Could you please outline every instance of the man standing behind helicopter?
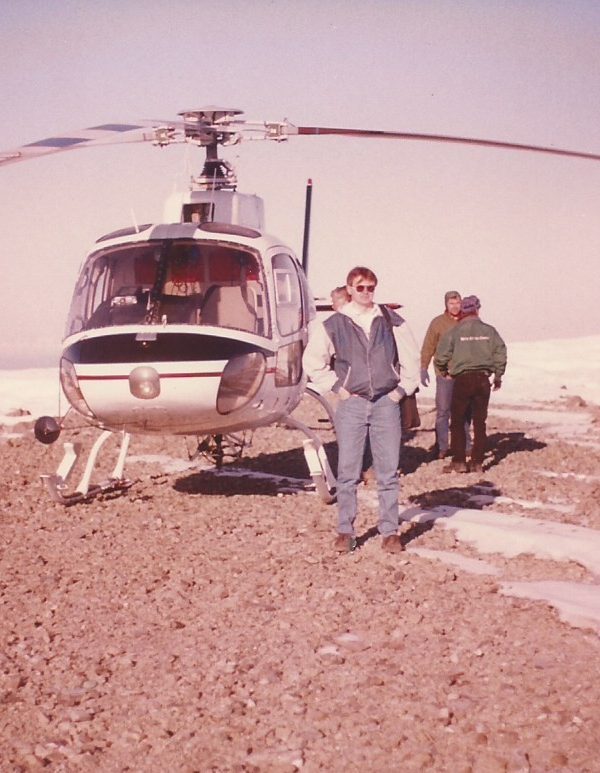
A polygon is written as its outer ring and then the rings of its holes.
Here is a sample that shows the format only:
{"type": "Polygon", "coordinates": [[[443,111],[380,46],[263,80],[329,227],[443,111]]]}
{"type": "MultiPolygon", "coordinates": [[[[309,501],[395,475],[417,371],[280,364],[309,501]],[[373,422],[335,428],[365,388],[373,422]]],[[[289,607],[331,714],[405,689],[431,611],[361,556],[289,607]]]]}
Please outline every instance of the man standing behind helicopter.
{"type": "MultiPolygon", "coordinates": [[[[445,292],[444,300],[445,308],[443,313],[432,319],[428,327],[421,349],[421,382],[424,387],[428,386],[430,379],[428,371],[428,367],[436,351],[439,342],[444,335],[458,323],[461,313],[461,296],[459,292],[452,290],[445,292]]],[[[434,365],[436,382],[435,401],[436,418],[435,423],[435,444],[433,448],[435,458],[442,459],[449,455],[449,430],[453,385],[452,378],[444,377],[434,365]]]]}
{"type": "Polygon", "coordinates": [[[481,472],[486,444],[486,422],[491,389],[490,378],[493,377],[493,390],[500,389],[507,362],[507,347],[495,328],[479,319],[480,300],[477,296],[471,295],[462,299],[460,322],[443,337],[438,346],[434,359],[435,367],[444,375],[449,375],[454,382],[451,411],[451,438],[452,462],[443,468],[443,472],[481,472]],[[470,466],[466,464],[466,449],[465,420],[469,412],[472,416],[474,435],[470,466]]]}
{"type": "Polygon", "coordinates": [[[415,391],[419,382],[419,351],[413,336],[402,317],[372,300],[378,279],[372,270],[362,266],[351,269],[345,282],[351,300],[322,324],[313,327],[303,360],[305,371],[322,395],[331,390],[339,396],[335,419],[338,448],[338,470],[337,485],[338,525],[334,548],[338,552],[351,552],[356,546],[354,525],[357,513],[357,487],[360,481],[364,449],[368,437],[370,441],[378,490],[379,512],[379,531],[382,537],[382,548],[389,552],[401,552],[403,547],[398,534],[399,519],[398,496],[398,462],[401,440],[400,414],[398,404],[402,397],[415,391]],[[331,354],[335,354],[332,366],[331,354]]]}

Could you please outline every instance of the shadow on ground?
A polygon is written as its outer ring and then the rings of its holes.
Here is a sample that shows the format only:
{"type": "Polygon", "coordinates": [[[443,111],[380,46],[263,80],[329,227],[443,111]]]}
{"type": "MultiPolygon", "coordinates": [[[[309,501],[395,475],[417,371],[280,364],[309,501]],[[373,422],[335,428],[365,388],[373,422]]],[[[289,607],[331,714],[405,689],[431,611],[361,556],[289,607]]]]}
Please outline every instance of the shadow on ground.
{"type": "Polygon", "coordinates": [[[422,465],[431,461],[433,457],[432,453],[425,448],[407,445],[403,445],[400,456],[400,472],[405,475],[413,473],[422,465]]]}
{"type": "Polygon", "coordinates": [[[487,447],[491,454],[491,459],[487,457],[483,465],[487,468],[498,464],[508,456],[515,453],[530,452],[545,448],[547,444],[529,437],[523,432],[499,432],[488,435],[487,442],[487,447]]]}
{"type": "MultiPolygon", "coordinates": [[[[436,507],[445,506],[461,508],[482,509],[488,504],[492,503],[494,498],[501,495],[501,490],[490,481],[480,478],[471,484],[463,486],[450,486],[446,488],[433,490],[410,496],[408,501],[424,510],[430,510],[436,507]]],[[[459,474],[454,474],[458,477],[463,477],[459,474]]]]}
{"type": "MultiPolygon", "coordinates": [[[[405,547],[413,540],[418,538],[423,534],[429,531],[434,527],[435,520],[416,523],[411,523],[409,529],[400,534],[401,544],[405,547]]],[[[379,537],[379,532],[377,527],[371,527],[356,538],[356,548],[360,550],[369,540],[379,537]]]]}
{"type": "Polygon", "coordinates": [[[176,479],[173,487],[178,492],[193,495],[233,496],[246,495],[278,496],[284,494],[295,494],[308,488],[309,484],[305,479],[287,479],[283,476],[268,477],[268,473],[264,471],[265,477],[254,477],[251,470],[247,476],[238,468],[229,470],[225,467],[220,471],[204,471],[176,479]]]}

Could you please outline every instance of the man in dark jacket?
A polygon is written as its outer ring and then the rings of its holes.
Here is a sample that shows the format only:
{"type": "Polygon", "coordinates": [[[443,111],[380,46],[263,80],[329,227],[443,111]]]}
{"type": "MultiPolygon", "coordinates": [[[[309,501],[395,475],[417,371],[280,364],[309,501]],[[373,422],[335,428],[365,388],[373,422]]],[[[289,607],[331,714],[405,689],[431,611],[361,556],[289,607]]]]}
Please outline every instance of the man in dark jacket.
{"type": "Polygon", "coordinates": [[[454,382],[451,409],[451,440],[452,462],[443,468],[443,472],[481,471],[486,443],[486,424],[492,377],[494,390],[501,388],[501,380],[506,368],[507,356],[506,345],[494,327],[479,320],[480,301],[475,295],[464,297],[461,306],[461,321],[440,340],[433,362],[442,375],[450,374],[454,382]],[[466,444],[465,419],[471,412],[474,436],[469,468],[466,463],[466,444]]]}
{"type": "MultiPolygon", "coordinates": [[[[424,387],[428,386],[430,379],[428,369],[430,362],[436,351],[439,342],[444,335],[458,323],[461,313],[461,296],[455,289],[445,292],[444,301],[445,309],[443,313],[432,319],[426,332],[421,349],[421,382],[424,387]]],[[[453,382],[449,377],[442,376],[434,364],[436,381],[435,404],[436,413],[435,432],[436,441],[434,448],[435,458],[442,459],[449,455],[449,429],[453,382]]]]}
{"type": "Polygon", "coordinates": [[[378,490],[379,524],[383,550],[399,553],[403,548],[398,534],[399,522],[398,495],[398,463],[401,439],[400,413],[398,404],[404,395],[414,393],[419,383],[419,352],[416,342],[404,320],[393,311],[374,303],[373,298],[377,283],[376,275],[367,267],[356,267],[347,276],[347,289],[351,300],[321,324],[313,325],[303,360],[305,371],[316,387],[323,394],[330,390],[338,395],[335,422],[339,453],[337,483],[338,525],[334,548],[338,552],[352,551],[356,544],[354,526],[357,513],[357,486],[359,482],[366,440],[369,436],[378,490]]]}

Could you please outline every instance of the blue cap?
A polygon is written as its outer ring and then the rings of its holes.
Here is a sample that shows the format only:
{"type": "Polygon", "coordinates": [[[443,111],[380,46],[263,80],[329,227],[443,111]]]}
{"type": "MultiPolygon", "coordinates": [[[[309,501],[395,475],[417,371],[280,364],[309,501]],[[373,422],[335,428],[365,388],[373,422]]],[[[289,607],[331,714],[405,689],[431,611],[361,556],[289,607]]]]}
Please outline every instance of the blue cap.
{"type": "Polygon", "coordinates": [[[464,314],[469,314],[477,312],[480,309],[481,305],[478,297],[474,295],[470,295],[463,298],[461,304],[461,312],[464,314]]]}

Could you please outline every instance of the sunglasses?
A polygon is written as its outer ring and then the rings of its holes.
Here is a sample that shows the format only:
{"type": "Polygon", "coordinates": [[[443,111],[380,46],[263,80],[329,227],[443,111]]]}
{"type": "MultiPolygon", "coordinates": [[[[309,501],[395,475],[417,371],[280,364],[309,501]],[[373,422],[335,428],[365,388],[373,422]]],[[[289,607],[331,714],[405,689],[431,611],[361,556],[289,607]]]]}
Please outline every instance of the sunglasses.
{"type": "Polygon", "coordinates": [[[367,292],[372,293],[375,291],[376,285],[364,285],[360,284],[353,287],[359,293],[367,292]]]}

